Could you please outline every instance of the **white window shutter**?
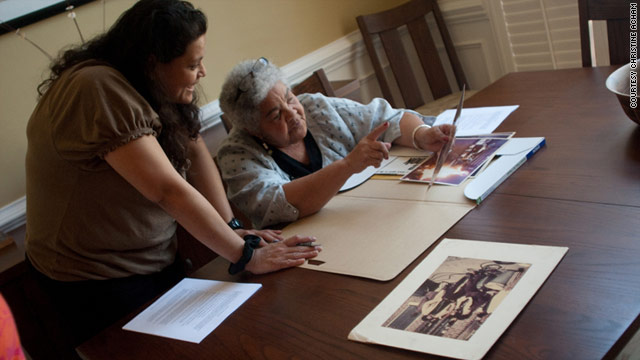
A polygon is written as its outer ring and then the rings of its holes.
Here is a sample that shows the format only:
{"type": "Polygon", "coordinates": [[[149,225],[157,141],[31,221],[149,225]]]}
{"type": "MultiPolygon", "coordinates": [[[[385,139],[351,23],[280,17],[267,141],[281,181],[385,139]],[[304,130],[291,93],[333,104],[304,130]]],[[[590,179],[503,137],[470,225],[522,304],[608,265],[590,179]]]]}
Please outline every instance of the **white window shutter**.
{"type": "Polygon", "coordinates": [[[508,71],[526,71],[580,67],[581,63],[580,38],[577,0],[486,0],[485,5],[489,7],[494,30],[504,53],[502,57],[507,64],[508,71]]]}

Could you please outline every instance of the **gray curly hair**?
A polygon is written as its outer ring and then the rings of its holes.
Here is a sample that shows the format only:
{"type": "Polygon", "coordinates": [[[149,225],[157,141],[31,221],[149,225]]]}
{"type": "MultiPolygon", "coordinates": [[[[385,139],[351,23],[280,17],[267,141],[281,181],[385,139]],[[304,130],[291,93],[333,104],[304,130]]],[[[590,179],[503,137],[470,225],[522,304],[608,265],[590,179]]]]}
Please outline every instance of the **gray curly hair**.
{"type": "Polygon", "coordinates": [[[258,106],[266,97],[268,93],[279,81],[289,86],[283,72],[275,65],[267,61],[261,63],[259,59],[242,61],[233,68],[227,76],[223,85],[219,98],[220,106],[225,115],[232,123],[234,127],[243,128],[252,133],[258,133],[260,116],[258,106]],[[239,89],[241,82],[247,87],[246,92],[239,89]]]}

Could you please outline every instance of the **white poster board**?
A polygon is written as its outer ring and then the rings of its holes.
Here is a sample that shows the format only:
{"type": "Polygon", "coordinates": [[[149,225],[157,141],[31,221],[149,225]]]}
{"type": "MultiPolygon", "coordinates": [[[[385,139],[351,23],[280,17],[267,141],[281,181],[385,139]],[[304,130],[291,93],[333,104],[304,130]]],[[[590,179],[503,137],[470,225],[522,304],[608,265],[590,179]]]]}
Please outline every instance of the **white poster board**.
{"type": "Polygon", "coordinates": [[[539,246],[450,239],[444,239],[385,299],[354,328],[348,336],[350,340],[378,344],[460,359],[481,359],[535,294],[568,250],[564,247],[539,246]]]}

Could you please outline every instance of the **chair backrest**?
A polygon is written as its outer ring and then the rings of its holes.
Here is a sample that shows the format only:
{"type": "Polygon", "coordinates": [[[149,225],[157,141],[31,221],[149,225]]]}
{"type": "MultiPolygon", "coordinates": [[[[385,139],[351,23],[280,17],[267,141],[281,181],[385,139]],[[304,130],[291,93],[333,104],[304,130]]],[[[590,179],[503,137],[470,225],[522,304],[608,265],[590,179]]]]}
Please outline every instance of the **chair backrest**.
{"type": "Polygon", "coordinates": [[[630,49],[629,45],[630,33],[630,0],[579,0],[579,15],[582,61],[583,67],[592,67],[589,25],[589,20],[606,20],[607,28],[607,37],[609,45],[609,59],[611,65],[624,64],[629,62],[630,49]]]}
{"type": "MultiPolygon", "coordinates": [[[[301,82],[292,87],[292,92],[296,95],[304,93],[318,93],[318,92],[330,97],[335,97],[336,93],[322,68],[320,68],[312,73],[312,74],[301,82]]],[[[232,128],[232,124],[227,117],[223,114],[221,118],[224,127],[228,134],[232,128]]]]}
{"type": "Polygon", "coordinates": [[[412,40],[433,97],[437,99],[452,93],[448,80],[426,20],[426,16],[432,13],[446,50],[459,90],[465,83],[469,87],[461,65],[436,0],[412,0],[395,8],[374,14],[360,16],[356,18],[375,71],[383,96],[395,107],[399,106],[394,99],[380,59],[374,47],[374,37],[379,36],[386,56],[406,107],[413,109],[425,103],[403,45],[399,28],[406,25],[412,40]]]}
{"type": "Polygon", "coordinates": [[[303,93],[321,93],[326,96],[332,97],[336,96],[335,92],[323,69],[321,68],[312,73],[309,77],[304,80],[296,85],[293,86],[292,91],[294,94],[299,95],[303,93]]]}

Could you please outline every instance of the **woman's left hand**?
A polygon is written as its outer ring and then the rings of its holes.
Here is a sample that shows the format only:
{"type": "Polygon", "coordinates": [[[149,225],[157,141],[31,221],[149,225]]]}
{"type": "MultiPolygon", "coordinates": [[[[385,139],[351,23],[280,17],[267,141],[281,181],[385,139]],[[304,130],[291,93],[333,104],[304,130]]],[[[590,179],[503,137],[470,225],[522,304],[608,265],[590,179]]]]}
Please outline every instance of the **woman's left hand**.
{"type": "Polygon", "coordinates": [[[435,152],[439,151],[446,142],[447,142],[454,131],[454,126],[450,124],[441,125],[429,128],[425,127],[418,130],[415,134],[415,142],[419,147],[421,149],[435,152]]]}
{"type": "Polygon", "coordinates": [[[270,229],[260,230],[250,229],[252,230],[240,229],[236,229],[235,232],[241,237],[251,234],[251,235],[255,235],[263,239],[261,242],[260,246],[268,245],[266,243],[276,242],[284,240],[284,237],[281,235],[282,231],[280,230],[274,230],[270,229]]]}

